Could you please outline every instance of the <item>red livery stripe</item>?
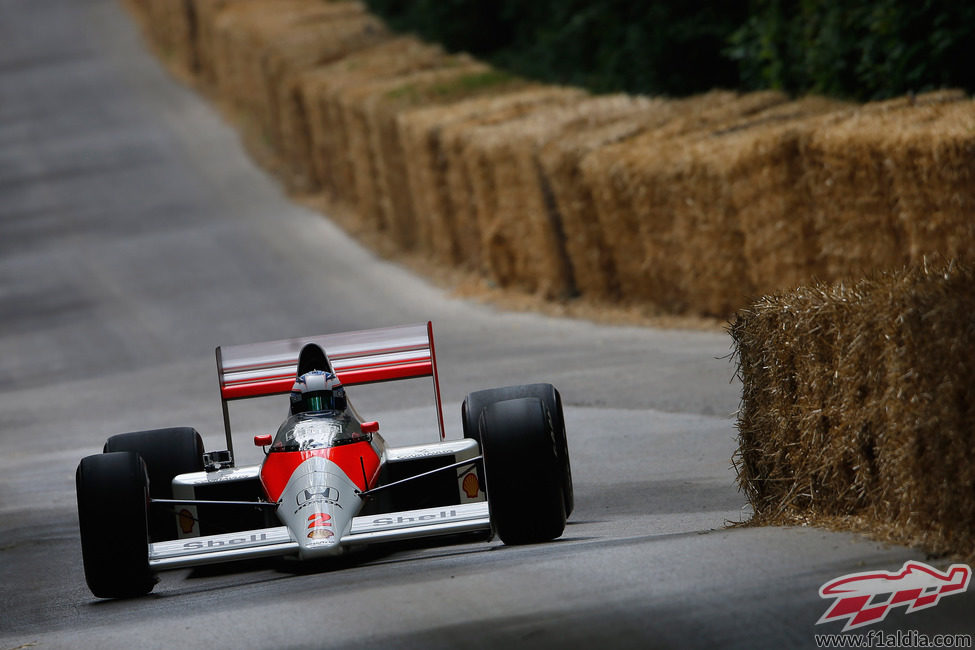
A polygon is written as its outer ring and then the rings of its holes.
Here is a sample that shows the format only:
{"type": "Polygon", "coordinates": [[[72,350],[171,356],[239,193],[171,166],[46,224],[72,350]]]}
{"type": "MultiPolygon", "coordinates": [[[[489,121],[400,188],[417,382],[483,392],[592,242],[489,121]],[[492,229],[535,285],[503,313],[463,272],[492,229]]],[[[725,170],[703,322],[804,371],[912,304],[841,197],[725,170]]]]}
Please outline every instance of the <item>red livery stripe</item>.
{"type": "MultiPolygon", "coordinates": [[[[433,371],[431,361],[420,362],[393,366],[383,366],[337,371],[337,376],[343,385],[353,385],[427,376],[431,375],[433,371]]],[[[221,392],[223,399],[229,400],[286,393],[290,392],[295,380],[292,375],[285,378],[238,384],[229,384],[222,387],[221,392]]]]}
{"type": "Polygon", "coordinates": [[[269,501],[277,501],[295,470],[305,461],[314,456],[319,456],[327,459],[338,465],[347,476],[361,490],[366,490],[369,486],[364,482],[363,467],[371,485],[375,482],[379,469],[379,457],[369,442],[364,441],[330,448],[293,452],[273,452],[268,454],[261,468],[260,478],[269,501]]]}

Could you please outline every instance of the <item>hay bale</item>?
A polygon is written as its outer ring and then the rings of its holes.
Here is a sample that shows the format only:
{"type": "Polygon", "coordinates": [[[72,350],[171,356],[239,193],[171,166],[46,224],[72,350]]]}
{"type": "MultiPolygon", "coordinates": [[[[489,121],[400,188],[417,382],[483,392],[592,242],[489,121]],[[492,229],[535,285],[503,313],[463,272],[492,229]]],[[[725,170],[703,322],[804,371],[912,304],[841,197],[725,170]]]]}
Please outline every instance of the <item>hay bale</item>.
{"type": "Polygon", "coordinates": [[[498,96],[476,97],[444,105],[408,111],[396,119],[405,156],[412,162],[407,169],[417,226],[416,247],[436,260],[450,265],[480,271],[482,256],[480,235],[477,226],[473,195],[463,151],[464,145],[463,134],[476,125],[498,123],[524,115],[546,105],[568,103],[586,95],[578,90],[527,84],[504,86],[505,93],[498,96]]]}
{"type": "Polygon", "coordinates": [[[721,196],[722,210],[705,212],[705,221],[686,219],[677,226],[678,237],[684,242],[683,271],[692,292],[688,297],[701,309],[713,314],[730,314],[757,294],[795,286],[809,279],[816,254],[816,243],[810,235],[812,229],[808,191],[800,182],[803,177],[802,151],[807,140],[822,121],[848,108],[849,104],[817,96],[777,105],[717,131],[681,141],[683,155],[694,158],[701,178],[712,184],[712,195],[721,196]],[[739,251],[742,255],[725,253],[718,258],[726,263],[724,267],[700,261],[701,252],[709,249],[739,251]]]}
{"type": "Polygon", "coordinates": [[[197,76],[207,88],[215,88],[217,83],[217,54],[216,29],[217,17],[224,8],[231,4],[259,3],[266,4],[266,0],[189,0],[188,9],[194,18],[193,23],[195,29],[193,40],[196,64],[197,76]]]}
{"type": "Polygon", "coordinates": [[[891,189],[896,207],[896,217],[904,226],[907,254],[912,263],[920,263],[924,257],[939,254],[951,258],[972,258],[975,252],[975,173],[975,102],[969,98],[959,101],[922,105],[912,111],[911,119],[888,125],[879,123],[871,127],[888,134],[885,150],[889,164],[891,189]]]}
{"type": "Polygon", "coordinates": [[[283,34],[268,45],[261,70],[268,99],[268,112],[264,119],[270,146],[281,155],[287,171],[286,181],[290,188],[302,191],[317,189],[310,160],[310,147],[311,137],[302,87],[305,74],[309,71],[342,59],[355,52],[388,40],[391,36],[379,19],[366,13],[358,3],[339,2],[331,5],[329,14],[317,14],[314,22],[303,24],[283,34]]]}
{"type": "Polygon", "coordinates": [[[245,129],[245,139],[258,154],[280,151],[280,143],[276,135],[277,108],[275,90],[281,67],[290,65],[294,68],[315,63],[318,57],[340,56],[341,49],[352,46],[380,29],[378,20],[366,14],[361,4],[353,2],[328,2],[324,0],[266,0],[250,2],[238,2],[224,6],[216,15],[213,27],[214,43],[214,75],[218,95],[227,102],[245,129]],[[333,44],[336,34],[345,29],[352,30],[350,35],[333,44]],[[274,67],[267,68],[269,60],[274,67]]]}
{"type": "Polygon", "coordinates": [[[975,555],[975,439],[971,435],[975,414],[975,321],[970,317],[975,309],[975,271],[967,265],[949,264],[922,266],[874,276],[854,284],[822,284],[768,296],[739,313],[730,331],[735,343],[744,396],[738,418],[739,446],[735,459],[739,483],[754,508],[758,522],[772,523],[844,521],[849,525],[883,533],[896,542],[921,545],[930,552],[975,555]]]}
{"type": "Polygon", "coordinates": [[[443,57],[435,68],[392,79],[380,81],[358,90],[357,97],[346,96],[347,104],[361,112],[361,121],[369,140],[375,173],[366,179],[371,183],[360,192],[377,198],[372,207],[374,220],[402,250],[411,250],[415,247],[417,226],[413,210],[414,202],[408,180],[409,168],[414,163],[406,155],[398,118],[414,109],[453,104],[464,100],[487,95],[495,96],[526,86],[525,81],[463,56],[443,57]]]}
{"type": "Polygon", "coordinates": [[[484,260],[485,269],[495,284],[551,298],[566,298],[576,291],[565,243],[567,235],[552,187],[538,160],[539,151],[547,143],[561,139],[563,135],[586,132],[620,120],[644,109],[648,101],[619,95],[580,99],[567,105],[546,106],[526,116],[495,124],[477,125],[464,134],[465,158],[471,171],[470,176],[482,249],[489,254],[484,260]],[[483,170],[487,175],[477,174],[474,170],[483,170]]]}
{"type": "Polygon", "coordinates": [[[351,161],[360,215],[372,231],[384,233],[409,249],[412,242],[412,219],[408,210],[409,196],[405,176],[405,162],[396,132],[395,113],[427,98],[431,105],[438,103],[436,88],[452,79],[471,74],[481,74],[489,68],[466,57],[453,57],[442,54],[424,67],[406,71],[398,76],[373,80],[352,88],[346,88],[338,98],[348,131],[351,161]]]}
{"type": "Polygon", "coordinates": [[[898,269],[910,261],[907,227],[892,186],[893,155],[896,148],[896,134],[912,123],[928,121],[931,110],[938,111],[940,106],[958,101],[963,97],[960,93],[940,91],[935,93],[866,104],[825,123],[811,134],[803,149],[806,178],[802,181],[809,189],[811,202],[814,207],[813,222],[819,252],[814,271],[822,279],[856,278],[875,269],[898,269]]]}
{"type": "Polygon", "coordinates": [[[665,99],[638,100],[644,105],[632,115],[593,129],[574,133],[565,133],[545,145],[538,154],[539,163],[551,188],[558,212],[561,216],[565,238],[565,248],[577,292],[581,295],[605,302],[618,302],[623,298],[613,256],[598,218],[593,190],[583,177],[580,166],[587,155],[601,148],[626,141],[648,130],[658,128],[675,118],[684,108],[685,102],[665,99]]]}
{"type": "Polygon", "coordinates": [[[343,95],[362,85],[431,67],[446,55],[440,48],[425,44],[412,37],[399,37],[387,40],[349,55],[338,62],[308,71],[301,77],[300,86],[310,137],[309,155],[317,187],[321,188],[330,201],[349,207],[355,206],[359,200],[354,173],[355,159],[350,142],[353,132],[361,134],[361,129],[355,129],[346,122],[349,118],[341,101],[343,95]]]}
{"type": "Polygon", "coordinates": [[[240,114],[260,114],[264,98],[254,80],[260,69],[262,53],[268,42],[300,20],[300,12],[308,10],[310,6],[307,0],[282,0],[276,3],[265,0],[243,0],[214,7],[213,20],[210,30],[211,46],[208,51],[212,58],[214,88],[220,98],[240,114]]]}
{"type": "MultiPolygon", "coordinates": [[[[719,214],[726,209],[725,196],[706,176],[698,179],[695,175],[700,167],[684,150],[681,142],[697,133],[715,131],[788,100],[780,93],[756,93],[740,96],[723,92],[714,92],[684,101],[683,110],[657,128],[648,130],[634,138],[590,152],[580,164],[584,181],[592,188],[598,218],[614,260],[622,294],[632,301],[652,305],[673,313],[685,313],[696,308],[687,298],[694,278],[687,278],[680,259],[684,252],[680,229],[682,221],[708,222],[707,210],[719,212],[718,221],[727,221],[719,214]]],[[[716,264],[715,255],[726,254],[732,256],[732,263],[737,266],[740,253],[726,246],[716,251],[710,249],[691,251],[690,255],[716,264]]]]}

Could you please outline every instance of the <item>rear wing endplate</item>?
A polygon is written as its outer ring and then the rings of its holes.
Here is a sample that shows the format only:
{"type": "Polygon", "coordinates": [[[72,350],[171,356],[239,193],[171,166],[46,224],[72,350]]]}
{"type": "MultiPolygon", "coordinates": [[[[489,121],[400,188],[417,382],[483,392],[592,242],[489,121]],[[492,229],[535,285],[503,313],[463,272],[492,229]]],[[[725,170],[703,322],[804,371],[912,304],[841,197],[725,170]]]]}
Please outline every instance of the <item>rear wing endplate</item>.
{"type": "Polygon", "coordinates": [[[444,425],[432,327],[432,322],[425,323],[233,346],[217,346],[216,359],[228,451],[233,451],[228,405],[229,401],[289,393],[295,381],[299,353],[306,344],[316,343],[324,350],[342,385],[349,386],[428,376],[433,378],[438,423],[441,440],[445,439],[444,425]]]}

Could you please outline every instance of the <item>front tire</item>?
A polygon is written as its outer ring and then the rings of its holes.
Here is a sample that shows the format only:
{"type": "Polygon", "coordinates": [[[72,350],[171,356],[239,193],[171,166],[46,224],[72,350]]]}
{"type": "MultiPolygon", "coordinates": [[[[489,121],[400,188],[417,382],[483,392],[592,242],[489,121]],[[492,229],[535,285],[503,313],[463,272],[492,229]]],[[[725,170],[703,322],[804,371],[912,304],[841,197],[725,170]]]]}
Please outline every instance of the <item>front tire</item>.
{"type": "Polygon", "coordinates": [[[93,594],[101,598],[118,598],[144,595],[150,592],[157,580],[149,566],[148,515],[149,486],[145,463],[139,455],[133,452],[114,452],[82,458],[76,473],[76,485],[81,541],[86,581],[93,594]]]}
{"type": "Polygon", "coordinates": [[[513,399],[530,397],[540,399],[551,415],[557,438],[563,496],[567,517],[572,514],[574,507],[574,495],[561,396],[559,392],[552,384],[544,383],[520,385],[481,390],[468,394],[462,405],[462,419],[464,436],[481,442],[479,427],[479,422],[482,411],[488,406],[497,402],[513,399]]]}
{"type": "Polygon", "coordinates": [[[487,486],[487,493],[492,522],[498,535],[505,544],[527,544],[547,541],[561,536],[565,529],[566,512],[561,480],[561,466],[557,451],[557,438],[551,414],[540,399],[528,397],[495,402],[483,409],[479,423],[487,486]]]}

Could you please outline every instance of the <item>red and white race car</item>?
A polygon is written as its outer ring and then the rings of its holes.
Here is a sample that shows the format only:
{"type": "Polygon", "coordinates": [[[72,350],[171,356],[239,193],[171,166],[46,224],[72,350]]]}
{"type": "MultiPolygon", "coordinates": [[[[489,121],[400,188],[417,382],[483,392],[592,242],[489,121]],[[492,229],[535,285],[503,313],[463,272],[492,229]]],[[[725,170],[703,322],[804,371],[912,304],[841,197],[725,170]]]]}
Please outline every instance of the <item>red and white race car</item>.
{"type": "Polygon", "coordinates": [[[469,393],[462,405],[463,438],[446,441],[432,329],[429,323],[219,348],[215,349],[228,449],[205,453],[199,432],[187,427],[118,434],[107,439],[103,453],[82,458],[75,477],[86,582],[97,597],[125,597],[150,593],[161,570],[262,557],[290,556],[303,560],[331,557],[365,545],[425,537],[481,533],[488,540],[496,533],[505,544],[537,543],[560,537],[573,506],[573,492],[560,393],[550,384],[520,385],[469,393]],[[346,386],[432,376],[439,429],[438,439],[430,444],[390,447],[379,433],[378,422],[363,420],[345,397],[346,386]],[[275,436],[256,435],[253,442],[266,450],[259,466],[235,466],[228,405],[232,400],[291,393],[291,410],[275,436]]]}

